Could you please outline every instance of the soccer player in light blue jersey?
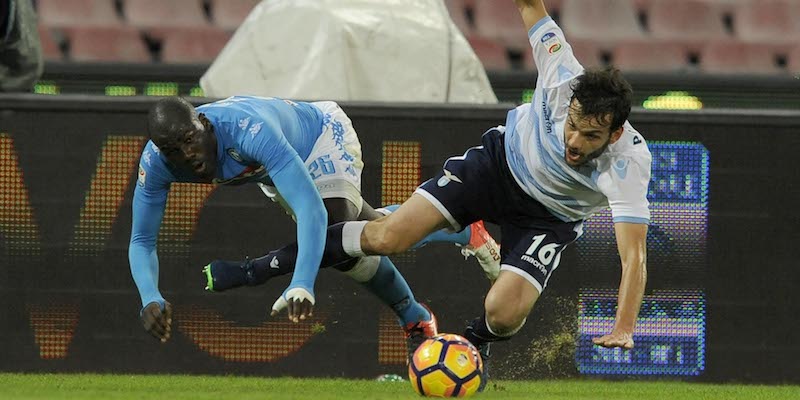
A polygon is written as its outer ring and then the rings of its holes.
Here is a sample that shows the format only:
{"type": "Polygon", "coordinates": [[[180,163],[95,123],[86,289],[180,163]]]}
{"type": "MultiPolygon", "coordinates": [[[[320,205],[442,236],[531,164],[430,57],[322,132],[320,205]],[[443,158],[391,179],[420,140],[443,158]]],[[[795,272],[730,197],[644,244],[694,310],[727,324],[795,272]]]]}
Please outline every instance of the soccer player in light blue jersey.
{"type": "MultiPolygon", "coordinates": [[[[148,118],[149,140],[142,153],[133,201],[133,219],[129,253],[131,271],[140,294],[142,305],[141,318],[145,329],[163,342],[169,339],[171,332],[171,307],[158,290],[158,264],[156,242],[171,183],[186,182],[234,185],[250,182],[256,183],[267,196],[284,207],[297,222],[297,258],[281,263],[264,257],[237,263],[217,261],[204,268],[208,291],[220,291],[243,285],[262,284],[271,277],[294,272],[291,282],[273,306],[273,314],[288,307],[290,318],[296,322],[311,314],[307,307],[315,303],[314,285],[321,261],[328,223],[376,219],[390,212],[378,213],[361,198],[361,147],[350,120],[335,102],[304,103],[274,98],[236,96],[195,108],[184,100],[176,97],[159,100],[150,111],[148,118]]],[[[437,333],[436,320],[427,308],[417,302],[403,277],[387,257],[374,256],[344,261],[333,266],[363,285],[394,310],[406,332],[410,345],[437,333]]],[[[422,242],[445,241],[463,245],[465,251],[475,255],[495,276],[499,271],[499,257],[496,244],[479,222],[457,234],[436,232],[422,242]]]]}
{"type": "MultiPolygon", "coordinates": [[[[390,216],[374,221],[349,222],[331,226],[328,231],[324,260],[337,264],[349,258],[378,254],[387,255],[402,252],[430,233],[446,227],[456,231],[475,221],[485,220],[501,226],[501,272],[485,298],[485,312],[469,324],[463,334],[487,357],[490,343],[509,339],[519,331],[561,260],[561,251],[581,235],[583,221],[597,211],[610,206],[622,268],[616,319],[611,333],[593,339],[594,343],[606,347],[632,348],[634,327],[646,283],[646,237],[650,215],[647,195],[651,169],[651,156],[643,136],[627,122],[631,107],[632,88],[616,69],[585,70],[575,57],[562,31],[548,15],[542,0],[515,0],[526,27],[538,72],[538,77],[532,101],[509,111],[505,125],[488,130],[482,137],[482,144],[446,161],[441,173],[421,185],[412,197],[390,216]]],[[[293,248],[289,246],[269,253],[278,260],[291,259],[293,248]]]]}

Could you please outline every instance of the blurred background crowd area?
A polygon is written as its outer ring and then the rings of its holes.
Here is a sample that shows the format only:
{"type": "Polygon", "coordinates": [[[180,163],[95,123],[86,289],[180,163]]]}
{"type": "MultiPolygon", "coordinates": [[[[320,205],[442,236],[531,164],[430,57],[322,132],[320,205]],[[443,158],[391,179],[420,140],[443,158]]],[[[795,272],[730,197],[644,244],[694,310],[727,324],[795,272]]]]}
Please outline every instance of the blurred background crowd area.
{"type": "MultiPolygon", "coordinates": [[[[664,72],[697,71],[718,74],[788,74],[800,72],[800,0],[548,0],[547,5],[550,13],[563,29],[578,58],[586,66],[613,64],[624,71],[641,72],[664,72]]],[[[35,0],[44,55],[47,61],[206,64],[212,61],[259,0],[35,0]]],[[[444,0],[455,24],[465,36],[488,71],[535,70],[523,24],[512,0],[444,0]]]]}

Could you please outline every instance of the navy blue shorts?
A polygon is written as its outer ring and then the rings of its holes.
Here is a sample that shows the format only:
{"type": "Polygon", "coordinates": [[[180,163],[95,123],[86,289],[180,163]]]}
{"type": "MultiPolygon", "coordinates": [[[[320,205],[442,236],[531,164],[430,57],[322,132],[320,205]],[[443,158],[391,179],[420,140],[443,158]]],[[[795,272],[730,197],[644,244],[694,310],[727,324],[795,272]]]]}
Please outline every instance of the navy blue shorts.
{"type": "Polygon", "coordinates": [[[583,222],[564,222],[553,215],[539,202],[524,192],[517,184],[508,167],[505,156],[503,131],[494,127],[482,136],[482,146],[470,148],[463,156],[453,157],[445,162],[442,172],[419,187],[416,192],[432,202],[447,219],[454,230],[459,231],[473,222],[481,220],[497,224],[501,229],[501,270],[508,270],[524,277],[541,292],[546,285],[553,271],[558,267],[562,251],[580,235],[583,222]]]}

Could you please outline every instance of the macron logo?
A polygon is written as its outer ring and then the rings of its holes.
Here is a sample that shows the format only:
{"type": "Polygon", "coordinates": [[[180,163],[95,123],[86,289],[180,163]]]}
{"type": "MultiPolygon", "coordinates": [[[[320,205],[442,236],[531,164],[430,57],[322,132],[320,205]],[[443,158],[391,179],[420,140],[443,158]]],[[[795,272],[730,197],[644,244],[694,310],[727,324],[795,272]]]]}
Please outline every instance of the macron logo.
{"type": "Polygon", "coordinates": [[[279,260],[276,258],[278,257],[274,257],[270,263],[270,268],[274,269],[278,269],[279,267],[279,260]]]}

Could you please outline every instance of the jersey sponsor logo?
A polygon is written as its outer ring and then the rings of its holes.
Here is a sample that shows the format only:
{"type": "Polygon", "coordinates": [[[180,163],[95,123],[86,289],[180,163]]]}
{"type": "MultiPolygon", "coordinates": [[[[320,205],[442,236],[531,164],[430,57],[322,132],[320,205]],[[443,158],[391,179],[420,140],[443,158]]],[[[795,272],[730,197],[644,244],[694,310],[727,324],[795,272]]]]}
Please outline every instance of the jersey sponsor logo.
{"type": "Polygon", "coordinates": [[[562,45],[557,35],[553,32],[549,32],[541,37],[541,42],[547,50],[549,54],[554,54],[562,49],[562,45]]]}
{"type": "Polygon", "coordinates": [[[151,145],[151,149],[152,149],[154,153],[159,154],[160,154],[160,150],[153,142],[151,145]]]}
{"type": "Polygon", "coordinates": [[[253,137],[260,132],[264,121],[260,121],[252,125],[248,131],[250,133],[251,137],[253,137]]]}
{"type": "Polygon", "coordinates": [[[637,145],[643,142],[642,141],[639,137],[640,136],[634,136],[633,140],[633,144],[636,145],[637,145]]]}
{"type": "Polygon", "coordinates": [[[246,118],[241,119],[238,121],[238,125],[240,129],[245,130],[249,124],[251,119],[250,117],[246,117],[246,118]]]}
{"type": "Polygon", "coordinates": [[[615,170],[620,179],[624,180],[626,178],[627,174],[627,170],[630,160],[628,159],[622,159],[618,160],[612,164],[613,169],[615,170]]]}
{"type": "Polygon", "coordinates": [[[461,179],[454,175],[450,172],[444,168],[443,173],[444,171],[444,176],[443,176],[437,181],[437,185],[440,187],[444,187],[452,181],[454,181],[458,183],[464,183],[461,179]]]}
{"type": "Polygon", "coordinates": [[[270,268],[275,269],[279,269],[279,261],[277,257],[274,257],[270,263],[270,268]]]}
{"type": "Polygon", "coordinates": [[[227,154],[233,159],[238,162],[241,163],[243,162],[243,158],[234,148],[230,148],[226,150],[227,154]]]}
{"type": "Polygon", "coordinates": [[[528,255],[522,255],[521,259],[531,264],[535,267],[545,276],[549,275],[548,274],[547,268],[534,258],[528,255]]]}
{"type": "Polygon", "coordinates": [[[146,172],[144,168],[140,165],[138,175],[137,182],[140,187],[144,187],[146,182],[146,172]]]}

